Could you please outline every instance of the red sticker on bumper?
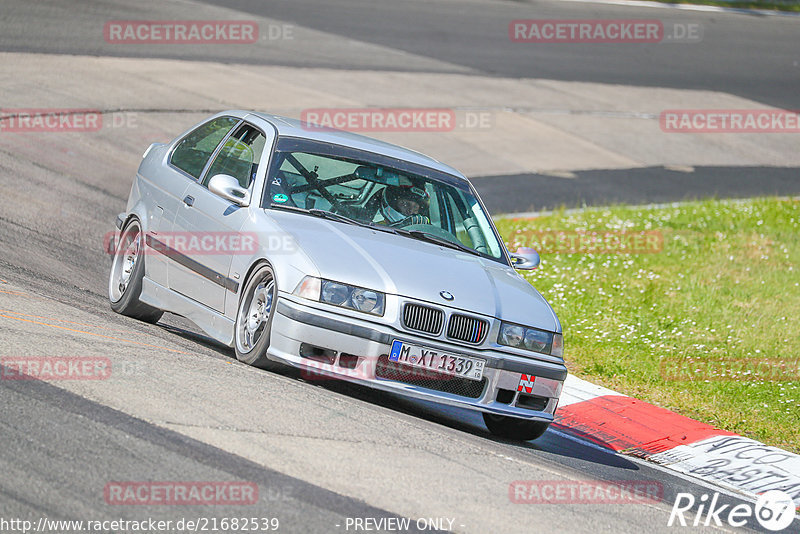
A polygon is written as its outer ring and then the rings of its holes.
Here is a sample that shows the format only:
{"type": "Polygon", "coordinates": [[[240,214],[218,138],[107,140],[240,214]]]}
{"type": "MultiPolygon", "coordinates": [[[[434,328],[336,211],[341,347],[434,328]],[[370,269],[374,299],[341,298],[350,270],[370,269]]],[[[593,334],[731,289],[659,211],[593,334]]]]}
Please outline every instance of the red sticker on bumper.
{"type": "Polygon", "coordinates": [[[531,375],[521,374],[520,380],[518,386],[517,391],[521,392],[525,392],[531,395],[535,380],[535,376],[531,375]]]}

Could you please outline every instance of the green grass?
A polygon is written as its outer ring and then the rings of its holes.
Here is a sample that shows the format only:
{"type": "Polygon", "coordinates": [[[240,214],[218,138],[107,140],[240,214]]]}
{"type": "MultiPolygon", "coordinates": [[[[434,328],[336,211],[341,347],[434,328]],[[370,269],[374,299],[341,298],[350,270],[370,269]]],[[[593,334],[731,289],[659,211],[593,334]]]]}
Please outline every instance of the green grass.
{"type": "Polygon", "coordinates": [[[782,382],[763,378],[747,379],[710,376],[702,362],[741,361],[797,362],[800,352],[800,202],[775,199],[756,199],[745,201],[709,201],[659,207],[640,208],[621,206],[551,214],[533,219],[501,219],[496,223],[510,250],[531,244],[531,231],[575,230],[586,231],[658,231],[663,237],[663,251],[649,254],[543,254],[540,267],[525,276],[549,300],[563,324],[567,365],[575,375],[719,427],[800,453],[800,383],[795,376],[782,382]],[[664,363],[684,373],[689,361],[701,367],[697,380],[677,379],[661,371],[664,363]]]}

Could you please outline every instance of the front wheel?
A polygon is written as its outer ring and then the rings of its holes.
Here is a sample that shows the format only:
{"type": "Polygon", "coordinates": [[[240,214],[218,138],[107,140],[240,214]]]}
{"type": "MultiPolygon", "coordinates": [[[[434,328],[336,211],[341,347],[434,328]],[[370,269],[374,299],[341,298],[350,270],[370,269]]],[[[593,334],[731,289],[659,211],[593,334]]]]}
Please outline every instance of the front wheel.
{"type": "Polygon", "coordinates": [[[134,217],[124,228],[114,254],[109,280],[109,287],[108,294],[111,308],[118,313],[150,323],[156,323],[163,316],[163,311],[148,305],[139,300],[142,289],[142,282],[144,275],[144,243],[140,223],[134,217]]]}
{"type": "Polygon", "coordinates": [[[269,361],[266,354],[270,342],[271,326],[277,302],[277,286],[272,268],[265,264],[256,268],[252,275],[248,280],[241,294],[235,326],[235,349],[237,359],[247,364],[266,369],[274,366],[273,362],[269,361]]]}
{"type": "Polygon", "coordinates": [[[549,422],[533,421],[517,418],[486,413],[484,411],[483,415],[484,421],[490,432],[494,435],[508,439],[523,441],[527,441],[536,439],[542,436],[549,426],[549,422]]]}

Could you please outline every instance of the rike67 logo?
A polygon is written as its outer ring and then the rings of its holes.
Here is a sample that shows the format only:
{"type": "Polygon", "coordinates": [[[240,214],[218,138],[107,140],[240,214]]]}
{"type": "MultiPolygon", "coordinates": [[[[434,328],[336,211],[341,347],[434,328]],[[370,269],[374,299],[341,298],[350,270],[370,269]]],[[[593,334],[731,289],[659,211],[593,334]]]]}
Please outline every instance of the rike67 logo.
{"type": "Polygon", "coordinates": [[[770,490],[760,495],[754,506],[748,503],[738,504],[734,506],[719,503],[719,493],[714,493],[712,497],[704,493],[698,500],[691,493],[677,493],[668,522],[668,526],[715,526],[722,527],[726,523],[732,527],[745,527],[754,516],[760,526],[771,531],[779,531],[787,528],[794,521],[796,514],[795,504],[789,494],[780,490],[770,490]],[[695,514],[693,520],[686,517],[687,512],[695,514]]]}

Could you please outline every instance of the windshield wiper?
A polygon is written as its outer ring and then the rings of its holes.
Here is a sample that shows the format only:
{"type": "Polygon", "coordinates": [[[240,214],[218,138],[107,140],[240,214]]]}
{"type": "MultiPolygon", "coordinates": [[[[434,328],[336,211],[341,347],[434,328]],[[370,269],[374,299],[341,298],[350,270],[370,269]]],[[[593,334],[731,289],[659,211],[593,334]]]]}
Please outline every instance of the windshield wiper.
{"type": "Polygon", "coordinates": [[[428,232],[416,230],[406,230],[398,229],[400,233],[411,236],[413,238],[429,242],[458,250],[475,255],[482,256],[479,252],[466,246],[428,232]]]}
{"type": "Polygon", "coordinates": [[[360,226],[369,226],[366,224],[361,222],[339,214],[324,210],[318,209],[308,209],[284,204],[274,203],[270,203],[270,209],[278,209],[307,214],[340,222],[343,222],[360,226]]]}
{"type": "Polygon", "coordinates": [[[375,223],[371,223],[367,225],[372,229],[397,235],[408,235],[408,231],[386,225],[382,224],[375,223]]]}
{"type": "Polygon", "coordinates": [[[313,208],[305,211],[310,214],[322,218],[359,226],[364,227],[370,227],[370,225],[361,221],[336,213],[319,209],[313,208]]]}
{"type": "Polygon", "coordinates": [[[309,209],[283,204],[271,203],[270,208],[290,211],[299,213],[308,214],[319,217],[360,226],[370,226],[364,223],[336,213],[320,209],[309,209]]]}
{"type": "Polygon", "coordinates": [[[302,208],[285,204],[271,203],[269,207],[273,208],[301,213],[308,214],[322,218],[373,229],[381,230],[393,233],[399,233],[396,229],[389,227],[361,221],[336,213],[325,210],[315,208],[309,209],[302,208]]]}
{"type": "Polygon", "coordinates": [[[308,210],[306,209],[295,206],[283,204],[272,202],[269,206],[270,209],[277,209],[291,211],[301,213],[308,213],[308,210]]]}

